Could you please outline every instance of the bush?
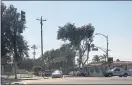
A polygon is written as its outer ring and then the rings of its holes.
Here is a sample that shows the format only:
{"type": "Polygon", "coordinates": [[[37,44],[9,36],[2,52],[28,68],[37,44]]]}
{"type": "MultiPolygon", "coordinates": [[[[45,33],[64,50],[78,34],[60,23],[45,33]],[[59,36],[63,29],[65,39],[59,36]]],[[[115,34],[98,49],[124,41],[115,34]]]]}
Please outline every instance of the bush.
{"type": "Polygon", "coordinates": [[[42,71],[42,67],[40,66],[35,66],[33,67],[34,75],[35,75],[39,76],[39,72],[42,71]]]}

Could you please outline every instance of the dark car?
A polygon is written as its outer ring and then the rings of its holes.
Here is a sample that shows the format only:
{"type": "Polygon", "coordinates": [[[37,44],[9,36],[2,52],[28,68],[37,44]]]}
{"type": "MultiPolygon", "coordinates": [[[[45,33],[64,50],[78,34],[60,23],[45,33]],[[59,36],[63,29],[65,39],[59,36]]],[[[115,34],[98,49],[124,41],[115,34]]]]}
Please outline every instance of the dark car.
{"type": "Polygon", "coordinates": [[[81,76],[87,76],[87,73],[85,72],[81,72],[81,76]]]}
{"type": "Polygon", "coordinates": [[[83,71],[72,71],[68,74],[70,75],[75,76],[87,76],[87,73],[83,71]]]}
{"type": "Polygon", "coordinates": [[[87,73],[83,71],[79,71],[79,76],[87,76],[87,73]]]}
{"type": "Polygon", "coordinates": [[[52,72],[53,71],[47,70],[43,73],[43,77],[44,76],[48,77],[51,76],[52,72]]]}

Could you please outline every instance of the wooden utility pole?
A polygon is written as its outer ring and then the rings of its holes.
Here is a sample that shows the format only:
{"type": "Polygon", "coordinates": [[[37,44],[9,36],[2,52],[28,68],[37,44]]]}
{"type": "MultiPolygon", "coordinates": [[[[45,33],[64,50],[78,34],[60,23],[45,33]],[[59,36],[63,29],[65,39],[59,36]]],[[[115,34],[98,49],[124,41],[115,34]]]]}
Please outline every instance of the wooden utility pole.
{"type": "Polygon", "coordinates": [[[33,53],[33,60],[35,60],[36,50],[37,49],[36,45],[34,45],[30,48],[32,48],[34,52],[33,53]]]}
{"type": "Polygon", "coordinates": [[[44,64],[43,51],[43,28],[42,30],[43,21],[46,21],[46,19],[44,20],[42,19],[42,15],[40,19],[35,19],[39,21],[40,21],[41,29],[41,54],[43,63],[42,66],[44,67],[45,64],[44,64]]]}

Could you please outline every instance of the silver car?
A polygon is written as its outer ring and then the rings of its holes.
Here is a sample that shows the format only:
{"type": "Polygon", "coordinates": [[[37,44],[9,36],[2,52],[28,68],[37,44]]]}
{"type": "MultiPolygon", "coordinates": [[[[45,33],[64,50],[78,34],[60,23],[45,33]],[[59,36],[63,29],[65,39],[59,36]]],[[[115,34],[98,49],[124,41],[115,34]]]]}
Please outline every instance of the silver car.
{"type": "Polygon", "coordinates": [[[130,72],[130,76],[132,76],[132,69],[127,70],[130,72]]]}
{"type": "Polygon", "coordinates": [[[62,78],[63,76],[63,74],[61,70],[55,70],[54,72],[53,70],[52,77],[53,78],[62,78]]]}

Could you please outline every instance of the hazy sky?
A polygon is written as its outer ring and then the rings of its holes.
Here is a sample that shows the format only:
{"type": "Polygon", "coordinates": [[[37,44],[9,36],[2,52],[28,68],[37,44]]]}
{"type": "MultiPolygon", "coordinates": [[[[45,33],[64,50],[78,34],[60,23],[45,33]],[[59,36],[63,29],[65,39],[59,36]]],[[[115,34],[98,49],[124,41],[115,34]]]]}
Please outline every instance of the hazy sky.
{"type": "MultiPolygon", "coordinates": [[[[41,53],[40,46],[40,22],[36,20],[36,18],[40,18],[42,15],[44,19],[47,19],[47,21],[43,23],[43,26],[44,52],[53,48],[59,48],[62,43],[63,45],[63,42],[59,40],[55,39],[57,38],[57,34],[58,26],[62,26],[68,22],[75,23],[76,26],[81,26],[90,23],[95,27],[95,33],[102,33],[109,36],[109,49],[112,49],[109,53],[110,56],[114,57],[114,60],[118,58],[121,60],[132,60],[132,50],[131,52],[132,46],[132,38],[131,40],[132,34],[131,35],[132,29],[132,2],[126,1],[118,2],[120,1],[105,1],[97,1],[99,2],[93,1],[66,1],[54,1],[56,2],[50,1],[42,1],[44,2],[38,1],[15,1],[7,2],[8,1],[4,2],[8,7],[12,3],[17,9],[18,7],[18,11],[22,10],[26,12],[26,17],[27,21],[26,26],[29,27],[25,30],[24,34],[25,38],[30,46],[30,47],[34,44],[38,45],[37,53],[36,57],[39,57],[41,53]]],[[[99,36],[99,35],[94,38],[94,42],[97,46],[101,47],[106,48],[106,40],[103,36],[99,36]]],[[[100,54],[104,54],[105,53],[100,50],[97,52],[91,52],[90,60],[92,59],[92,55],[100,54]]],[[[33,50],[31,48],[29,52],[30,53],[30,57],[34,56],[32,54],[33,50]]]]}

